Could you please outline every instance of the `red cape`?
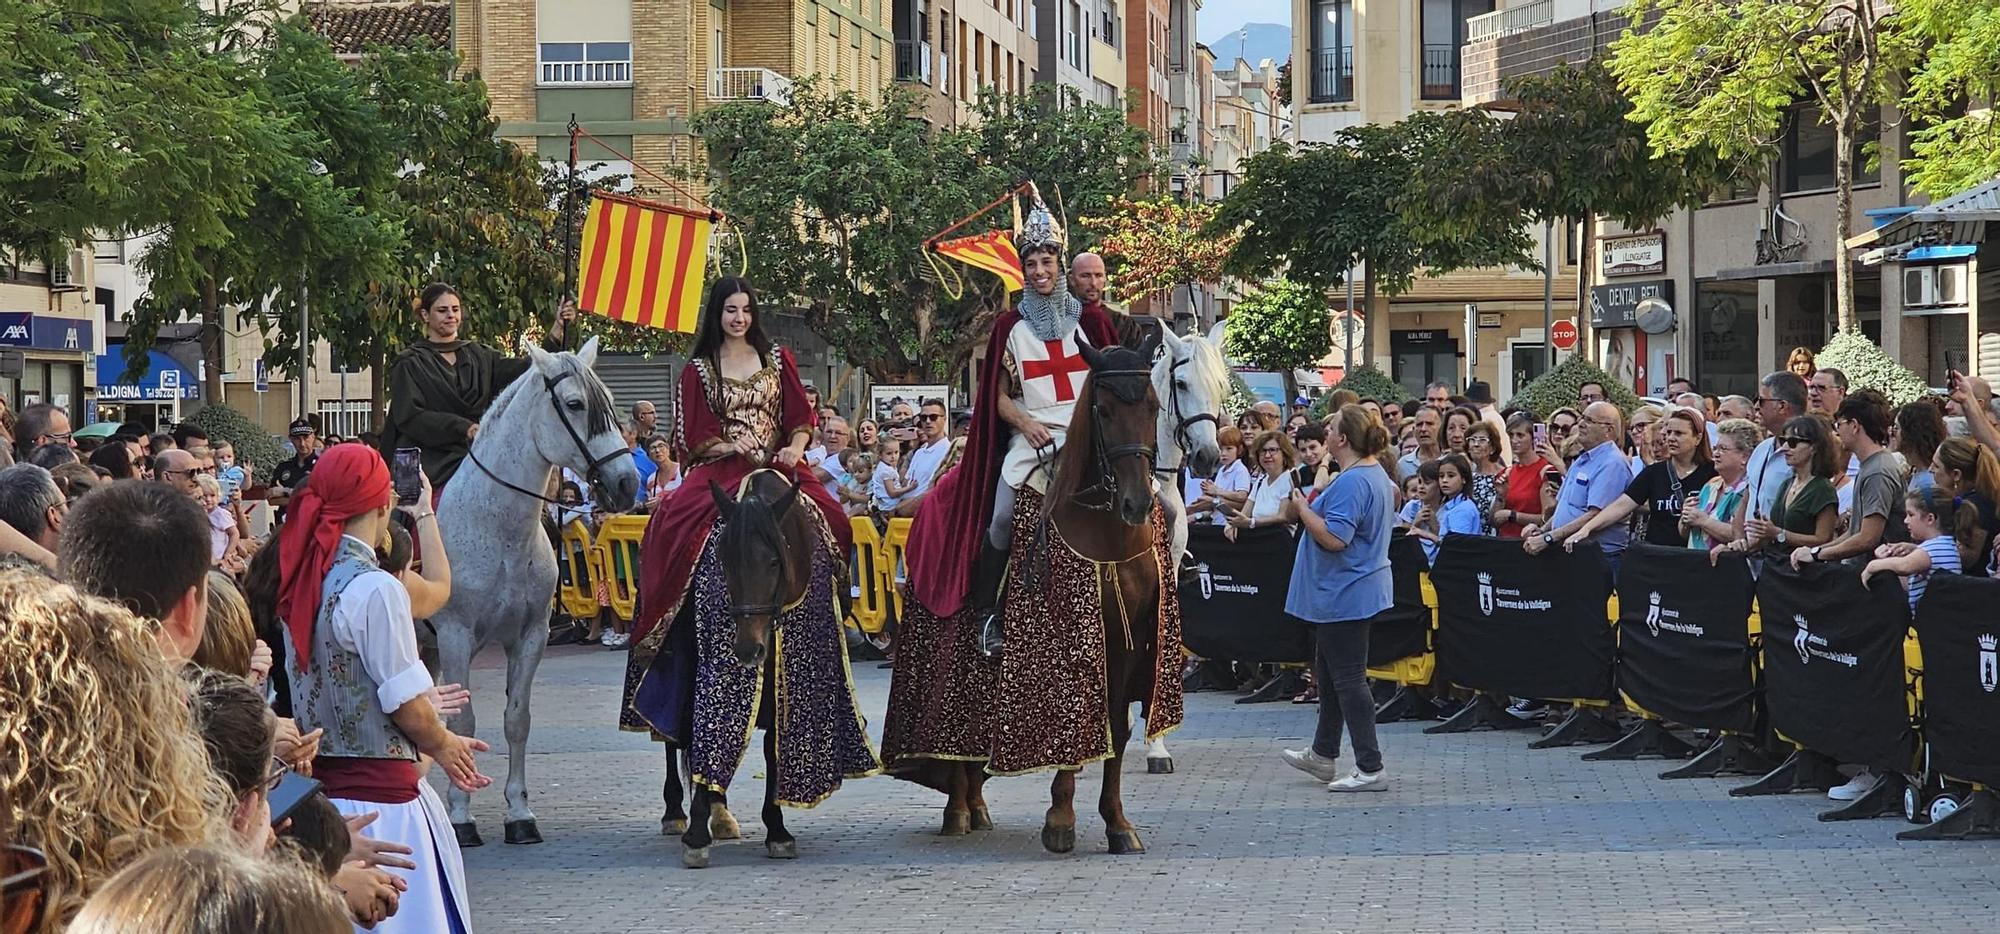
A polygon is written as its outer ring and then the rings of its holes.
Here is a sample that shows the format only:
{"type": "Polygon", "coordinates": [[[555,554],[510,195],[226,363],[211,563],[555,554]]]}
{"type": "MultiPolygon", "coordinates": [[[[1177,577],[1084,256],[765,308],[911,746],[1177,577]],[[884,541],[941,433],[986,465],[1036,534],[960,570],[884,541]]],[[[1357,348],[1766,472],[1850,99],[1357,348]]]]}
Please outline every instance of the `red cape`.
{"type": "MultiPolygon", "coordinates": [[[[938,480],[917,511],[906,551],[911,592],[935,617],[948,618],[962,610],[969,590],[974,565],[994,507],[994,490],[1011,435],[1011,428],[1002,421],[990,400],[1005,393],[1003,360],[1008,337],[1021,316],[1011,308],[994,323],[982,365],[973,416],[961,462],[938,480]]],[[[1091,345],[1101,348],[1119,344],[1115,319],[1100,303],[1085,305],[1078,325],[1091,345]]]]}

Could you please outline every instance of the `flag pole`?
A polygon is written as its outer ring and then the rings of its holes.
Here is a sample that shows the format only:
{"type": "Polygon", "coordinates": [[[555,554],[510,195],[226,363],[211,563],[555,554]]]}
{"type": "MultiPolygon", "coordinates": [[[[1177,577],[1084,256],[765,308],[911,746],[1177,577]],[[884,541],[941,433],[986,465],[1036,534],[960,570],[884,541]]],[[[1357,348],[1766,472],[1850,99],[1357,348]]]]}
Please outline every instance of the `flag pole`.
{"type": "MultiPolygon", "coordinates": [[[[581,129],[573,112],[568,124],[569,141],[567,171],[563,205],[563,226],[564,248],[562,273],[563,279],[562,293],[557,300],[558,309],[563,301],[574,300],[576,266],[574,256],[575,240],[574,204],[577,182],[578,139],[581,129]]],[[[576,330],[581,321],[573,321],[563,327],[563,342],[565,350],[574,350],[577,345],[576,330]]]]}

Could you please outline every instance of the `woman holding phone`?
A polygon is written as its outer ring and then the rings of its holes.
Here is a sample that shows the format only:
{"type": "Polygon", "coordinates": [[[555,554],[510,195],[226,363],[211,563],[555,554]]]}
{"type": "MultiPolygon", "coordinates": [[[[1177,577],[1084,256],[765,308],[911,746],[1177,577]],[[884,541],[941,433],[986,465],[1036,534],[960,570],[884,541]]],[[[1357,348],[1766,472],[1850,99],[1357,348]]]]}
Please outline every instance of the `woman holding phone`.
{"type": "Polygon", "coordinates": [[[1552,511],[1562,476],[1561,469],[1549,459],[1552,442],[1549,430],[1524,412],[1517,412],[1508,419],[1507,426],[1512,448],[1523,455],[1499,477],[1499,495],[1489,516],[1497,535],[1506,538],[1521,538],[1523,526],[1545,524],[1552,511]]]}

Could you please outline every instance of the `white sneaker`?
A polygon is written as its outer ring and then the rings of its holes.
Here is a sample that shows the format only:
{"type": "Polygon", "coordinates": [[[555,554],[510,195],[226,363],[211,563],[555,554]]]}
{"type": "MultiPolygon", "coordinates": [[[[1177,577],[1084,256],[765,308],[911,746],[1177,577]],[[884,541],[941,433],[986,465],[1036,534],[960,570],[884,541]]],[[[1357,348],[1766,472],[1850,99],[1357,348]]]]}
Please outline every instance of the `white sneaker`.
{"type": "Polygon", "coordinates": [[[1870,770],[1864,770],[1855,774],[1844,784],[1829,790],[1826,795],[1830,800],[1841,801],[1856,801],[1872,790],[1878,780],[1870,770]]]}
{"type": "Polygon", "coordinates": [[[1288,764],[1322,782],[1334,780],[1339,774],[1337,759],[1321,756],[1309,747],[1303,749],[1295,750],[1288,749],[1281,752],[1281,757],[1288,764]]]}
{"type": "Polygon", "coordinates": [[[1331,792],[1376,792],[1388,790],[1385,769],[1370,773],[1357,770],[1346,777],[1328,781],[1327,790],[1331,792]]]}

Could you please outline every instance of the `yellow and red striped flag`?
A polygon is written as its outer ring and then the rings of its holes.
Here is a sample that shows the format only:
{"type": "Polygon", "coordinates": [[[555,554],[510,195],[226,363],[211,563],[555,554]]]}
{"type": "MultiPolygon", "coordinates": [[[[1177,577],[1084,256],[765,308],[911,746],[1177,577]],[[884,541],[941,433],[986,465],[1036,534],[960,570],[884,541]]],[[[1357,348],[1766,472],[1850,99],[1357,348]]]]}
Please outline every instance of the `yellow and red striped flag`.
{"type": "Polygon", "coordinates": [[[933,247],[943,255],[994,274],[1004,282],[1009,292],[1022,290],[1024,282],[1021,260],[1011,237],[1006,231],[996,230],[936,243],[933,247]]]}
{"type": "Polygon", "coordinates": [[[696,330],[714,215],[613,194],[593,192],[585,221],[579,263],[579,308],[617,320],[685,333],[696,330]]]}

